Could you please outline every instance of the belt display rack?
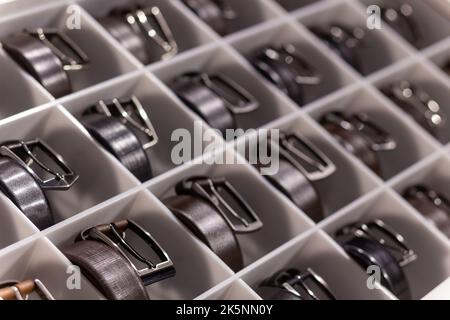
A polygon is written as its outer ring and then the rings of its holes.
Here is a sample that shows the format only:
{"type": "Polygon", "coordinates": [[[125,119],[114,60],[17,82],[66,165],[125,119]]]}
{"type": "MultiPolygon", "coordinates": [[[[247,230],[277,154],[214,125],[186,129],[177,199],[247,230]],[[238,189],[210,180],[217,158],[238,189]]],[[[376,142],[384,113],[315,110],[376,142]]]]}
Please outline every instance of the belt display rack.
{"type": "MultiPolygon", "coordinates": [[[[285,299],[289,300],[344,299],[450,299],[450,143],[450,3],[438,0],[279,0],[148,0],[144,1],[94,0],[20,0],[0,5],[0,138],[0,299],[164,299],[235,300],[285,299]],[[279,174],[264,178],[258,171],[259,165],[249,162],[248,152],[257,136],[251,134],[232,141],[224,134],[229,129],[281,129],[282,135],[278,148],[281,156],[279,174]],[[203,155],[204,162],[173,163],[171,156],[176,143],[171,136],[177,128],[198,137],[198,120],[203,120],[200,134],[210,127],[217,129],[213,143],[222,151],[203,155]],[[383,30],[367,29],[368,5],[380,5],[383,30]],[[381,278],[370,287],[368,270],[375,264],[382,268],[381,278]],[[206,164],[217,156],[241,160],[237,165],[206,164]],[[73,264],[83,272],[78,282],[73,264]]],[[[205,140],[201,147],[212,147],[205,140]]]]}

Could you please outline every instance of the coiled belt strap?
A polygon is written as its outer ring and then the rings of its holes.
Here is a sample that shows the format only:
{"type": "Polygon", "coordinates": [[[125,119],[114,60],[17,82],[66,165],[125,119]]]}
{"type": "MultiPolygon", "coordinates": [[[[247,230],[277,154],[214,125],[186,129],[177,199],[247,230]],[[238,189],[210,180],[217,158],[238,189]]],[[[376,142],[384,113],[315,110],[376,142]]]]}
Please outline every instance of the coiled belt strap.
{"type": "Polygon", "coordinates": [[[0,284],[0,300],[28,300],[31,293],[35,292],[44,300],[55,300],[52,295],[40,280],[36,279],[37,280],[27,280],[22,282],[14,281],[3,284],[0,284]]]}

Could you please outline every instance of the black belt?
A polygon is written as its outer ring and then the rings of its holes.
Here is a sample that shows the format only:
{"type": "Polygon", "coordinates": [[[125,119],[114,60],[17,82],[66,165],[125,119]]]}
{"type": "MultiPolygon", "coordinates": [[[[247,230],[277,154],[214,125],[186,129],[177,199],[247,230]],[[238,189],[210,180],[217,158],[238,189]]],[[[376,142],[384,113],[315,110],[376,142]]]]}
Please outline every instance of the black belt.
{"type": "Polygon", "coordinates": [[[450,238],[450,203],[447,198],[433,190],[430,189],[422,185],[418,185],[407,189],[404,193],[404,196],[409,203],[424,216],[442,232],[448,237],[450,238]]]}
{"type": "Polygon", "coordinates": [[[11,36],[2,42],[5,50],[10,56],[14,60],[40,83],[48,91],[56,98],[69,94],[72,90],[68,72],[79,70],[89,63],[87,56],[81,50],[77,45],[66,36],[53,29],[42,29],[40,28],[35,31],[24,31],[11,36]]]}
{"type": "Polygon", "coordinates": [[[408,281],[404,272],[403,268],[417,259],[416,255],[405,243],[402,236],[393,231],[380,220],[376,220],[366,224],[350,225],[343,228],[336,234],[336,238],[346,252],[350,256],[365,270],[370,266],[377,265],[380,269],[381,284],[389,290],[400,299],[411,299],[408,281]]]}
{"type": "Polygon", "coordinates": [[[404,3],[396,8],[390,7],[382,7],[381,12],[383,20],[393,29],[401,35],[411,43],[416,45],[420,39],[420,35],[419,30],[416,23],[414,19],[414,9],[410,4],[404,3]]]}
{"type": "Polygon", "coordinates": [[[335,24],[325,27],[314,27],[310,30],[317,35],[326,45],[343,59],[357,70],[363,73],[363,66],[361,58],[358,51],[362,47],[365,36],[365,32],[360,28],[350,28],[335,24]]]}
{"type": "Polygon", "coordinates": [[[141,181],[144,182],[152,178],[152,172],[150,163],[147,155],[146,150],[152,147],[158,142],[158,138],[151,122],[145,110],[140,102],[136,97],[132,96],[131,98],[113,99],[110,101],[101,100],[95,106],[88,109],[85,113],[82,120],[83,124],[94,138],[107,150],[112,154],[132,173],[141,181]]]}
{"type": "Polygon", "coordinates": [[[442,108],[437,101],[432,98],[427,92],[407,81],[401,81],[391,85],[383,89],[383,92],[395,102],[402,110],[408,114],[420,125],[431,134],[437,138],[439,138],[442,130],[446,125],[446,116],[443,112],[442,108]]]}
{"type": "Polygon", "coordinates": [[[359,159],[373,171],[380,176],[383,174],[380,161],[378,154],[382,151],[390,151],[395,150],[397,146],[395,141],[390,137],[388,133],[369,120],[366,114],[345,115],[340,112],[332,112],[327,114],[321,119],[321,123],[326,130],[338,140],[345,149],[359,159]]]}
{"type": "Polygon", "coordinates": [[[155,50],[155,45],[165,53],[160,58],[166,60],[176,55],[178,51],[178,46],[174,38],[169,25],[158,7],[142,8],[138,7],[131,10],[114,10],[107,16],[99,19],[99,21],[112,36],[137,58],[144,64],[149,64],[152,59],[152,54],[155,50]]]}
{"type": "Polygon", "coordinates": [[[318,85],[320,82],[320,77],[316,71],[308,64],[293,45],[288,44],[283,46],[277,47],[267,46],[257,50],[250,58],[251,63],[262,75],[275,85],[292,99],[300,105],[305,103],[304,86],[318,85]]]}
{"type": "Polygon", "coordinates": [[[146,300],[150,299],[144,287],[175,275],[175,269],[172,262],[167,254],[148,232],[131,220],[125,220],[105,225],[100,225],[83,231],[75,243],[66,247],[62,251],[72,263],[80,267],[83,273],[99,290],[108,300],[146,300]],[[146,254],[135,249],[127,240],[126,236],[129,231],[134,233],[148,245],[161,262],[153,263],[146,254]],[[142,270],[131,261],[131,257],[145,266],[142,270]]]}
{"type": "Polygon", "coordinates": [[[337,300],[324,280],[311,269],[308,269],[307,272],[303,273],[295,269],[286,269],[278,272],[268,279],[262,282],[256,291],[260,297],[266,300],[337,300]]]}
{"type": "Polygon", "coordinates": [[[238,271],[244,267],[242,253],[236,235],[258,231],[263,225],[254,211],[237,192],[230,183],[223,179],[212,179],[204,177],[196,177],[180,182],[176,187],[177,196],[171,197],[165,200],[164,203],[185,226],[197,237],[203,242],[234,271],[238,271]]]}
{"type": "Polygon", "coordinates": [[[191,72],[182,75],[174,79],[171,85],[173,90],[187,106],[196,113],[212,127],[221,131],[224,136],[226,135],[226,129],[237,129],[236,116],[254,111],[259,106],[255,99],[244,89],[234,82],[223,75],[208,75],[204,73],[200,73],[191,72]]]}
{"type": "Polygon", "coordinates": [[[36,293],[43,300],[55,300],[53,296],[45,286],[38,278],[34,280],[28,280],[20,282],[16,281],[12,281],[0,284],[0,300],[29,300],[29,297],[32,293],[36,293]]]}
{"type": "Polygon", "coordinates": [[[444,65],[443,69],[445,73],[449,76],[450,76],[450,60],[444,65]]]}
{"type": "Polygon", "coordinates": [[[46,190],[66,190],[70,188],[79,177],[64,161],[60,155],[59,155],[43,142],[37,139],[32,141],[22,142],[24,141],[7,142],[2,144],[0,150],[0,189],[24,214],[33,223],[41,230],[48,228],[54,224],[54,220],[52,212],[44,192],[46,190]],[[53,162],[50,166],[49,158],[53,162]],[[56,165],[59,169],[54,169],[56,165]]]}
{"type": "Polygon", "coordinates": [[[230,21],[234,20],[237,14],[230,6],[227,0],[183,0],[186,6],[192,10],[195,14],[215,31],[219,34],[223,36],[230,32],[230,21]]]}
{"type": "Polygon", "coordinates": [[[306,139],[294,134],[288,134],[281,133],[280,140],[278,146],[280,154],[279,169],[274,175],[266,175],[266,178],[279,190],[285,195],[298,207],[310,216],[314,221],[318,222],[324,218],[324,214],[319,194],[314,187],[313,182],[327,178],[335,172],[336,168],[331,160],[322,152],[306,139]]]}

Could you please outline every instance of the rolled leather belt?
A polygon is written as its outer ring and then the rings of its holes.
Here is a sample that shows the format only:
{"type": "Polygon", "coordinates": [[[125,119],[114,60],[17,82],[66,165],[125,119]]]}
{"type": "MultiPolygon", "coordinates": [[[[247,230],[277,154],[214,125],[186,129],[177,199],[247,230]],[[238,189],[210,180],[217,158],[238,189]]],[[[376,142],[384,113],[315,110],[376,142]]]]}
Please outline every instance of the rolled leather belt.
{"type": "Polygon", "coordinates": [[[109,152],[114,156],[132,173],[141,181],[145,182],[153,177],[150,162],[147,155],[146,150],[152,147],[158,142],[158,138],[147,114],[143,107],[137,98],[133,96],[131,98],[113,99],[110,101],[101,100],[94,106],[86,110],[82,119],[82,123],[93,137],[109,152]]]}
{"type": "Polygon", "coordinates": [[[68,72],[81,69],[89,62],[87,56],[66,36],[52,29],[38,29],[35,31],[24,31],[13,35],[9,37],[2,42],[4,49],[9,55],[15,61],[41,84],[48,91],[55,97],[59,98],[72,92],[72,88],[68,72]],[[73,57],[66,56],[65,52],[73,52],[73,57]],[[57,48],[62,44],[66,49],[57,48]],[[58,38],[56,43],[52,40],[58,38]]]}
{"type": "Polygon", "coordinates": [[[280,152],[279,169],[275,174],[265,176],[277,189],[290,199],[293,203],[307,214],[312,219],[317,222],[321,221],[324,217],[324,212],[319,194],[314,186],[314,182],[325,179],[334,173],[336,169],[333,163],[328,157],[305,138],[294,134],[287,134],[283,132],[280,136],[280,141],[278,146],[280,152]]]}
{"type": "Polygon", "coordinates": [[[450,238],[450,203],[447,198],[433,190],[423,185],[419,185],[408,188],[403,195],[408,202],[442,232],[448,237],[450,238]]]}
{"type": "Polygon", "coordinates": [[[236,18],[236,13],[229,5],[227,0],[182,0],[186,6],[192,10],[196,15],[210,27],[220,35],[224,36],[230,32],[230,21],[236,18]]]}
{"type": "Polygon", "coordinates": [[[257,109],[259,105],[251,94],[241,87],[236,83],[223,75],[215,74],[209,75],[204,73],[188,72],[174,79],[171,85],[172,89],[184,103],[212,127],[221,131],[224,137],[227,129],[237,129],[236,116],[252,112],[257,109]]]}
{"type": "Polygon", "coordinates": [[[397,143],[390,137],[388,133],[369,120],[368,116],[364,114],[345,115],[340,112],[332,112],[325,115],[320,121],[322,125],[345,149],[363,162],[367,166],[378,175],[382,177],[383,173],[379,157],[379,152],[384,151],[391,151],[397,148],[397,143]]]}
{"type": "Polygon", "coordinates": [[[416,46],[420,38],[420,33],[417,25],[414,19],[414,9],[409,3],[405,3],[395,7],[385,6],[381,8],[381,12],[383,20],[393,29],[401,35],[408,41],[416,46]]]}
{"type": "Polygon", "coordinates": [[[0,189],[24,214],[27,218],[41,230],[48,228],[54,224],[54,218],[46,196],[43,190],[67,190],[74,184],[78,177],[68,166],[60,156],[43,142],[38,139],[25,142],[21,141],[6,142],[0,145],[0,189]],[[60,172],[55,171],[35,154],[36,150],[41,150],[53,159],[58,167],[63,171],[60,172]],[[53,177],[50,179],[40,178],[33,168],[28,165],[29,162],[36,163],[40,170],[46,171],[53,177]]]}
{"type": "Polygon", "coordinates": [[[318,37],[333,51],[344,60],[351,65],[357,70],[362,73],[364,73],[362,61],[359,55],[359,49],[363,44],[365,33],[363,29],[359,28],[352,28],[337,24],[333,24],[327,27],[314,27],[310,30],[318,37]]]}
{"type": "Polygon", "coordinates": [[[51,293],[49,291],[39,279],[35,280],[28,280],[21,282],[16,281],[0,284],[0,300],[29,300],[29,295],[36,292],[42,300],[55,300],[51,293]]]}
{"type": "Polygon", "coordinates": [[[83,231],[75,243],[65,247],[62,251],[72,263],[78,266],[89,281],[109,300],[146,300],[150,299],[144,286],[175,276],[175,270],[169,257],[154,239],[149,234],[133,221],[125,220],[105,225],[100,225],[83,231]],[[157,264],[151,261],[133,247],[126,239],[126,234],[130,229],[134,232],[154,251],[161,261],[157,264]],[[131,261],[127,254],[148,266],[140,271],[131,261]]]}
{"type": "Polygon", "coordinates": [[[320,76],[312,66],[308,64],[293,45],[288,44],[278,47],[266,46],[255,51],[250,58],[250,62],[262,75],[276,86],[298,104],[303,105],[305,101],[304,87],[320,84],[320,76]]]}
{"type": "Polygon", "coordinates": [[[384,88],[382,90],[385,94],[405,112],[409,115],[422,127],[435,137],[439,139],[443,130],[447,124],[447,117],[439,103],[435,100],[423,89],[407,81],[400,81],[384,88]]]}
{"type": "Polygon", "coordinates": [[[417,259],[416,255],[405,243],[404,238],[389,227],[381,220],[376,220],[370,223],[357,225],[355,224],[347,226],[338,231],[336,235],[336,239],[351,258],[352,258],[366,271],[369,266],[379,266],[381,273],[381,284],[389,290],[400,299],[405,300],[411,299],[411,295],[407,278],[404,272],[403,268],[417,259]]]}
{"type": "Polygon", "coordinates": [[[303,273],[295,269],[286,269],[278,272],[271,277],[262,282],[256,291],[259,296],[265,300],[337,300],[324,280],[311,269],[309,269],[303,273]]]}
{"type": "Polygon", "coordinates": [[[179,183],[176,187],[177,196],[167,198],[163,202],[186,227],[200,240],[206,245],[231,268],[236,272],[244,267],[243,257],[236,234],[254,232],[262,228],[262,223],[253,211],[237,193],[229,183],[222,179],[212,179],[204,177],[193,177],[179,183]],[[229,201],[218,192],[225,191],[234,199],[240,208],[229,207],[229,201]],[[244,210],[247,214],[244,219],[236,209],[244,210]],[[240,225],[233,224],[235,220],[239,221],[240,225]]]}

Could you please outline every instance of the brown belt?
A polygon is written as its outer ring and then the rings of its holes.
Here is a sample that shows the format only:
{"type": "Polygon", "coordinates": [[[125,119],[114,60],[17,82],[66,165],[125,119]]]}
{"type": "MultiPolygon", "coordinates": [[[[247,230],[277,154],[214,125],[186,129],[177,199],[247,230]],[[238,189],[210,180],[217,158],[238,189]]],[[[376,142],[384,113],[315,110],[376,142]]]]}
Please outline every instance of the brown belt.
{"type": "Polygon", "coordinates": [[[48,290],[40,280],[36,279],[37,280],[29,280],[21,282],[16,282],[16,281],[0,285],[0,300],[28,300],[28,296],[34,292],[35,292],[44,300],[54,300],[54,298],[48,290]]]}

